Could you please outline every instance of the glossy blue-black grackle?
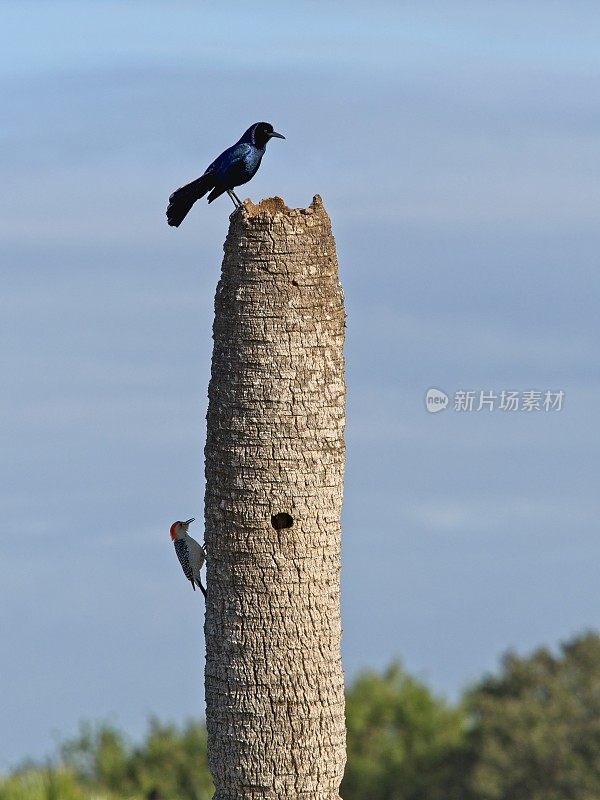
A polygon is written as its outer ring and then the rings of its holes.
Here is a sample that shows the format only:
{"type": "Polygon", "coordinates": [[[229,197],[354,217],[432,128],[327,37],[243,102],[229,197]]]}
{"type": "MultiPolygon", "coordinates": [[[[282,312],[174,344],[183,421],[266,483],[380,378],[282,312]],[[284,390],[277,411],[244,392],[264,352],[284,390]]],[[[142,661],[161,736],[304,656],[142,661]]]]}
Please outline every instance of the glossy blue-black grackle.
{"type": "Polygon", "coordinates": [[[195,202],[209,192],[208,204],[226,191],[236,206],[241,206],[241,202],[232,189],[247,182],[253,177],[259,167],[269,139],[274,137],[284,139],[284,136],[274,131],[273,126],[265,122],[258,122],[251,126],[235,144],[227,149],[212,162],[201,177],[178,189],[170,196],[167,211],[168,225],[179,226],[195,202]]]}

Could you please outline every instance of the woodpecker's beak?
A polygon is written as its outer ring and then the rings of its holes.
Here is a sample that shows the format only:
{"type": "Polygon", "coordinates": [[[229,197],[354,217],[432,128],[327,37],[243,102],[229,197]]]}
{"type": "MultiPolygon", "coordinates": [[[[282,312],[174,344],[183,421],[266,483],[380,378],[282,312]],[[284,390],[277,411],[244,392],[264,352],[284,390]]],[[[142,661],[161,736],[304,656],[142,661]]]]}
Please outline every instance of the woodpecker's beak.
{"type": "Polygon", "coordinates": [[[275,137],[274,138],[286,139],[284,138],[286,137],[281,134],[274,131],[269,133],[269,137],[271,138],[275,137]]]}
{"type": "Polygon", "coordinates": [[[186,527],[190,524],[195,521],[195,518],[191,518],[184,522],[184,524],[186,527]]]}

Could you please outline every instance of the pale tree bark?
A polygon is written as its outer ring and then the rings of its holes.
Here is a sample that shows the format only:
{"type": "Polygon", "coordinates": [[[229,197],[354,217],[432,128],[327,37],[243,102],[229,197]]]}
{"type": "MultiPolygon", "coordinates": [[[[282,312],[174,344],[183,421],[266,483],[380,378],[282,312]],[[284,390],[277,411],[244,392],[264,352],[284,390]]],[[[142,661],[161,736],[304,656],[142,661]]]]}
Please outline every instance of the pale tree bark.
{"type": "Polygon", "coordinates": [[[232,215],[215,303],[214,346],[207,418],[205,524],[207,553],[206,658],[205,686],[209,765],[216,787],[215,800],[337,800],[345,762],[344,694],[340,652],[340,521],[344,459],[345,392],[343,350],[345,313],[330,222],[318,196],[308,209],[288,209],[278,197],[254,205],[248,201],[232,215]]]}

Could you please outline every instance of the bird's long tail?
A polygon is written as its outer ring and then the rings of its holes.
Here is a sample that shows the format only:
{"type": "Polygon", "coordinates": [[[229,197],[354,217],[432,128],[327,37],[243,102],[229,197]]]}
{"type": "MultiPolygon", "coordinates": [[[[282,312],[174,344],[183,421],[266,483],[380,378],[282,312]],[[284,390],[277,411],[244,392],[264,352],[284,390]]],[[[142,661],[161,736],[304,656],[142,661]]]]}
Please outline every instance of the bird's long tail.
{"type": "Polygon", "coordinates": [[[166,214],[167,214],[168,225],[178,227],[184,219],[196,201],[204,196],[214,185],[214,178],[211,174],[207,173],[199,178],[184,186],[179,188],[170,196],[166,214]]]}

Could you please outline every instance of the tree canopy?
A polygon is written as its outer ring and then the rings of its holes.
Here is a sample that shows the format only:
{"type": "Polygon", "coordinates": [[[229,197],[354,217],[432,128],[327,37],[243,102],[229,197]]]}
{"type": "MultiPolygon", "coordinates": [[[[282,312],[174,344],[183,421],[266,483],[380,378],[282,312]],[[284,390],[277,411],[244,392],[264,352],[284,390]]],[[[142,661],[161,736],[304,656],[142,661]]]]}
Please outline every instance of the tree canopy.
{"type": "Polygon", "coordinates": [[[348,760],[341,793],[345,800],[444,800],[451,800],[456,789],[455,775],[463,756],[463,744],[466,719],[462,706],[453,707],[433,695],[423,683],[405,672],[396,661],[381,674],[366,671],[358,677],[347,693],[346,703],[348,760]]]}
{"type": "MultiPolygon", "coordinates": [[[[341,791],[344,800],[598,800],[600,789],[600,636],[590,631],[562,644],[556,653],[544,647],[524,657],[508,652],[496,673],[486,675],[453,704],[433,694],[423,682],[408,674],[397,661],[381,673],[370,671],[360,673],[347,690],[348,763],[341,791]]],[[[144,741],[132,744],[115,726],[83,724],[78,735],[62,744],[59,757],[51,764],[25,766],[0,779],[0,800],[212,800],[213,788],[206,761],[206,731],[203,723],[191,722],[179,727],[151,720],[144,741]]]]}
{"type": "Polygon", "coordinates": [[[557,655],[542,647],[524,659],[511,652],[504,657],[499,674],[486,677],[467,695],[467,703],[473,723],[470,742],[475,758],[471,781],[472,790],[479,800],[596,800],[600,795],[600,637],[594,633],[588,633],[562,644],[557,655]]]}

